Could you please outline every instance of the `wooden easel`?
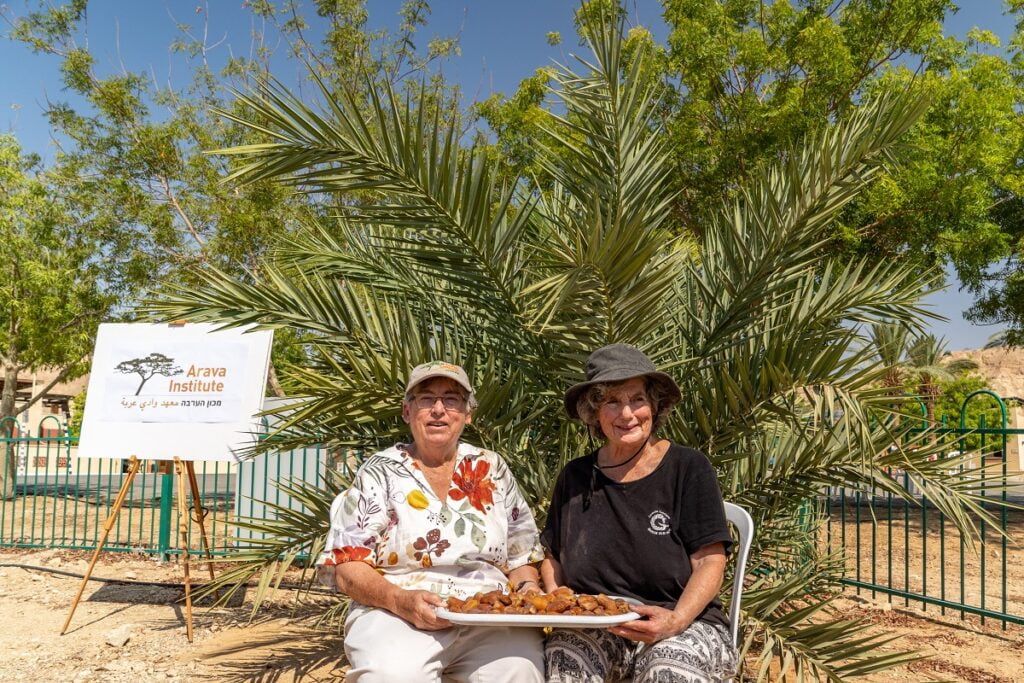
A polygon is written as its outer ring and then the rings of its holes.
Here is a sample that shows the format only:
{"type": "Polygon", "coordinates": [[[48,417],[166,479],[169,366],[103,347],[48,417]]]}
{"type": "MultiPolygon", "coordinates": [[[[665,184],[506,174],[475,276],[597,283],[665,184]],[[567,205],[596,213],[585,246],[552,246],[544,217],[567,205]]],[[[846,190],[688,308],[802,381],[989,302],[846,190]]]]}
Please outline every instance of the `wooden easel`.
{"type": "MultiPolygon", "coordinates": [[[[195,520],[199,527],[211,581],[215,578],[212,563],[213,559],[204,524],[206,513],[201,504],[200,493],[192,461],[184,461],[174,457],[173,465],[178,479],[178,490],[177,501],[184,575],[186,614],[186,629],[188,642],[193,642],[193,628],[190,574],[190,557],[188,547],[189,517],[186,496],[189,492],[196,511],[195,520]]],[[[114,524],[135,477],[141,466],[141,462],[134,454],[129,461],[129,470],[116,497],[104,524],[103,531],[61,631],[61,636],[66,632],[103,547],[114,524]]]]}

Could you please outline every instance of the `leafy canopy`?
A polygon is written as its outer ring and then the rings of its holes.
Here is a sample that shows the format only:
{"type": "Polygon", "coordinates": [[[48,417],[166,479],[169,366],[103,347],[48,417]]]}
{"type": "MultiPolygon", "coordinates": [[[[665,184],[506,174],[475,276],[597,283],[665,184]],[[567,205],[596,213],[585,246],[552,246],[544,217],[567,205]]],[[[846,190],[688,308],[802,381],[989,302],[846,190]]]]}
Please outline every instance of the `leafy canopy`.
{"type": "MultiPolygon", "coordinates": [[[[90,212],[91,198],[80,183],[57,172],[44,172],[37,159],[24,153],[11,135],[0,135],[0,298],[0,370],[4,387],[0,396],[0,420],[7,422],[39,400],[57,382],[75,378],[87,371],[87,358],[92,348],[92,330],[112,312],[121,292],[135,284],[119,269],[125,262],[92,228],[90,212]],[[25,371],[47,368],[55,372],[52,382],[27,401],[16,402],[17,378],[25,371]]],[[[0,465],[0,497],[12,496],[17,453],[9,449],[0,465]]]]}
{"type": "MultiPolygon", "coordinates": [[[[943,34],[943,24],[958,7],[950,0],[822,0],[764,2],[757,0],[663,0],[663,18],[669,34],[662,45],[642,26],[633,27],[626,36],[625,55],[643,48],[649,58],[643,76],[664,93],[657,116],[668,138],[678,196],[673,200],[674,230],[680,234],[699,234],[723,202],[737,198],[738,188],[807,134],[828,123],[845,118],[879,92],[912,87],[928,92],[932,103],[892,154],[902,162],[886,169],[830,225],[823,248],[854,258],[903,258],[927,273],[937,264],[949,264],[978,298],[970,316],[977,322],[1009,324],[1017,341],[1024,326],[1024,278],[1019,257],[1023,234],[1020,151],[1024,140],[1018,118],[1024,95],[1021,73],[1021,1],[1007,3],[1018,25],[1005,45],[985,26],[971,31],[962,39],[943,34]]],[[[533,140],[549,121],[545,86],[552,82],[551,69],[539,69],[508,96],[496,95],[475,106],[496,137],[494,147],[513,175],[542,172],[533,140]]],[[[615,5],[607,0],[590,0],[578,13],[578,24],[597,8],[615,5]]]]}
{"type": "MultiPolygon", "coordinates": [[[[245,33],[250,44],[232,46],[210,32],[210,6],[197,7],[187,22],[174,20],[178,35],[168,47],[168,60],[175,72],[189,74],[182,82],[158,80],[149,65],[128,64],[113,70],[105,69],[102,53],[88,43],[88,1],[76,0],[56,4],[39,0],[24,3],[30,9],[18,17],[6,6],[0,8],[11,28],[5,37],[26,44],[34,53],[58,58],[64,95],[46,102],[44,109],[57,149],[52,171],[79,186],[78,210],[89,219],[79,225],[119,257],[115,276],[136,284],[118,291],[117,313],[129,316],[139,301],[139,289],[151,287],[162,277],[187,282],[196,263],[211,264],[244,280],[260,270],[263,256],[275,243],[297,230],[307,214],[327,210],[316,195],[294,195],[272,182],[227,186],[220,181],[230,171],[226,158],[207,154],[207,150],[255,142],[261,134],[213,112],[240,106],[229,92],[229,84],[244,86],[266,76],[271,60],[282,57],[307,66],[333,86],[347,86],[364,108],[375,81],[429,78],[446,99],[457,98],[457,91],[444,84],[435,65],[458,52],[457,40],[447,36],[419,42],[417,35],[431,12],[426,0],[403,1],[397,28],[370,30],[364,1],[316,2],[304,9],[299,3],[262,0],[244,3],[256,29],[245,33]]],[[[303,356],[284,341],[275,345],[272,367],[303,356]]],[[[96,324],[81,326],[83,334],[94,335],[96,324]]],[[[271,388],[282,392],[272,371],[271,388]]]]}

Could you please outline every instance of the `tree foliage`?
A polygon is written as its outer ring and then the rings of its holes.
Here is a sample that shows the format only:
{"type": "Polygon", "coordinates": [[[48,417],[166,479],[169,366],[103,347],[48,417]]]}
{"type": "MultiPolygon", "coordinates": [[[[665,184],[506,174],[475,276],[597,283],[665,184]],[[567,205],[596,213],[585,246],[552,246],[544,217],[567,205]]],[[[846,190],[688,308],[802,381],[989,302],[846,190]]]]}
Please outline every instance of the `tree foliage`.
{"type": "MultiPolygon", "coordinates": [[[[1018,251],[1024,230],[1019,199],[1021,134],[1017,113],[1023,101],[1019,27],[1005,44],[983,26],[960,39],[944,35],[943,24],[957,8],[951,0],[843,0],[766,3],[754,0],[663,0],[664,45],[643,25],[630,28],[623,51],[625,64],[641,47],[646,55],[643,77],[661,92],[657,117],[669,137],[678,194],[673,203],[673,231],[694,235],[745,178],[814,128],[849,115],[877,91],[914,84],[931,93],[932,105],[896,151],[903,163],[887,171],[837,218],[824,248],[855,256],[910,258],[921,271],[949,262],[978,297],[970,315],[977,322],[1005,322],[1015,343],[1024,326],[1018,251]]],[[[201,7],[169,48],[193,76],[187,84],[159,83],[142,67],[103,74],[83,38],[88,2],[75,0],[59,5],[37,2],[37,10],[15,18],[10,36],[38,52],[59,56],[64,88],[88,102],[85,108],[54,100],[46,109],[67,169],[92,177],[97,215],[123,249],[136,250],[135,271],[187,277],[190,265],[204,260],[246,278],[278,235],[291,233],[310,207],[325,208],[317,196],[292,197],[270,182],[227,189],[217,181],[230,170],[223,158],[206,156],[202,151],[257,142],[261,135],[210,113],[234,105],[226,86],[250,84],[267,75],[275,41],[285,43],[289,58],[309,66],[331,91],[342,86],[355,95],[366,115],[370,92],[385,80],[401,85],[424,78],[440,104],[459,100],[459,93],[434,66],[459,53],[457,36],[420,37],[431,11],[427,0],[405,0],[395,28],[370,29],[366,0],[301,3],[261,1],[245,3],[257,28],[247,57],[207,38],[208,8],[201,7]]],[[[541,171],[534,139],[549,122],[544,96],[554,70],[542,66],[509,96],[495,95],[473,106],[473,116],[463,118],[463,135],[480,115],[494,135],[492,154],[509,178],[541,171]]],[[[577,27],[618,6],[611,0],[589,0],[577,11],[577,27]]],[[[1007,4],[1012,17],[1020,17],[1021,2],[1007,4]]]]}
{"type": "MultiPolygon", "coordinates": [[[[1020,201],[1022,132],[1018,113],[1023,102],[1020,25],[1005,46],[993,32],[977,28],[962,39],[944,35],[943,22],[958,8],[949,0],[816,0],[768,3],[755,0],[663,0],[663,17],[669,31],[666,44],[657,44],[649,31],[637,25],[628,33],[626,53],[645,45],[649,58],[646,77],[666,92],[657,114],[669,137],[676,186],[681,189],[673,204],[675,231],[698,235],[708,220],[763,164],[773,162],[790,145],[821,125],[848,117],[878,92],[915,86],[929,93],[932,104],[893,153],[902,163],[888,169],[833,221],[824,248],[854,257],[904,258],[925,272],[938,264],[952,264],[962,282],[979,296],[971,314],[977,322],[1008,322],[1017,340],[1024,327],[1024,281],[1018,255],[1024,231],[1020,201]]],[[[497,94],[476,108],[496,134],[495,144],[516,173],[537,171],[533,162],[541,153],[531,141],[546,124],[547,109],[542,97],[551,72],[540,69],[507,98],[497,94]]],[[[592,0],[578,14],[581,27],[588,18],[587,8],[611,4],[592,0]]],[[[1024,4],[1015,0],[1009,8],[1017,18],[1024,4]]]]}
{"type": "Polygon", "coordinates": [[[892,389],[903,387],[905,379],[903,367],[907,345],[908,329],[898,324],[887,321],[870,325],[870,342],[877,362],[887,369],[886,375],[883,379],[883,385],[892,389]]]}
{"type": "Polygon", "coordinates": [[[94,55],[83,43],[88,2],[76,0],[60,6],[47,5],[16,20],[10,36],[27,44],[33,51],[59,57],[63,88],[88,104],[78,107],[62,101],[49,101],[45,110],[60,150],[55,165],[81,177],[95,197],[96,222],[105,225],[109,237],[138,256],[134,267],[146,271],[151,281],[161,276],[180,277],[191,262],[211,262],[236,272],[253,265],[275,235],[286,232],[297,204],[271,185],[227,188],[218,181],[227,171],[221,159],[204,154],[205,150],[245,142],[244,131],[211,114],[211,107],[226,103],[223,79],[245,79],[263,71],[270,52],[257,46],[252,59],[231,59],[216,73],[211,65],[210,45],[187,25],[179,26],[183,36],[170,47],[171,52],[187,55],[192,79],[183,87],[160,83],[143,70],[102,73],[94,55]]]}
{"type": "MultiPolygon", "coordinates": [[[[975,395],[967,402],[968,397],[975,393],[991,389],[984,378],[976,374],[965,372],[939,383],[939,393],[935,409],[936,419],[949,428],[959,428],[963,416],[963,426],[968,429],[999,429],[1003,427],[1002,413],[995,399],[985,394],[975,395]]],[[[969,434],[959,443],[949,447],[962,451],[979,451],[988,452],[1003,448],[1001,439],[991,435],[969,434]]]]}
{"type": "MultiPolygon", "coordinates": [[[[9,38],[26,44],[33,52],[58,57],[63,90],[86,104],[77,106],[67,101],[47,101],[45,111],[58,149],[54,171],[76,179],[88,201],[90,230],[114,252],[129,256],[121,261],[121,276],[150,285],[163,278],[188,282],[193,265],[206,263],[245,281],[257,273],[270,246],[294,232],[308,216],[326,210],[320,196],[291,194],[273,182],[228,186],[220,181],[231,172],[230,160],[207,151],[260,142],[264,133],[215,112],[240,107],[230,88],[247,86],[267,76],[275,41],[285,44],[289,57],[333,88],[345,87],[364,111],[378,82],[386,78],[397,85],[429,79],[437,102],[458,98],[458,91],[446,85],[434,66],[459,51],[455,37],[436,37],[417,46],[417,31],[424,26],[431,10],[426,0],[406,0],[400,7],[398,28],[370,30],[365,0],[313,3],[317,23],[326,26],[318,42],[309,40],[310,18],[298,3],[263,0],[245,3],[256,27],[247,50],[235,50],[209,37],[210,6],[198,6],[194,23],[177,22],[178,36],[168,47],[169,59],[182,61],[190,78],[184,83],[160,82],[144,65],[107,73],[86,40],[87,0],[70,0],[62,4],[37,1],[35,10],[11,19],[9,38]]],[[[271,390],[284,393],[276,379],[276,365],[302,352],[278,342],[272,357],[271,390]]],[[[128,294],[121,310],[132,311],[138,299],[128,294]]]]}
{"type": "MultiPolygon", "coordinates": [[[[0,369],[4,385],[0,399],[0,420],[14,417],[34,404],[56,383],[80,376],[87,370],[93,331],[112,311],[121,294],[135,284],[120,271],[123,262],[106,241],[97,238],[88,212],[92,198],[82,184],[57,172],[43,172],[37,159],[23,154],[13,136],[4,135],[0,137],[0,290],[0,369]],[[27,401],[16,403],[17,378],[23,371],[47,368],[56,372],[52,382],[27,401]]],[[[9,497],[13,491],[14,455],[8,452],[4,458],[0,481],[0,497],[9,497]]]]}

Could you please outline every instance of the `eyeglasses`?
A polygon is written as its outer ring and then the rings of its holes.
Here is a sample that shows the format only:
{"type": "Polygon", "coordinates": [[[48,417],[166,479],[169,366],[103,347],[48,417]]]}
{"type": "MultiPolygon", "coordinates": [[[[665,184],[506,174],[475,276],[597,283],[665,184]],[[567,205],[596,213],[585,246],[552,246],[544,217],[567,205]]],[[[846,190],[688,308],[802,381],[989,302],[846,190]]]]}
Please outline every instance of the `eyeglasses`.
{"type": "Polygon", "coordinates": [[[651,406],[652,404],[649,398],[645,396],[634,396],[627,401],[620,397],[611,397],[607,399],[600,404],[600,409],[616,414],[622,411],[627,404],[630,408],[630,410],[634,412],[644,407],[651,406]]]}
{"type": "Polygon", "coordinates": [[[426,394],[422,394],[411,397],[410,402],[417,410],[425,410],[433,408],[439,399],[446,410],[456,410],[463,409],[466,405],[467,401],[466,397],[455,394],[449,394],[438,396],[426,394]]]}

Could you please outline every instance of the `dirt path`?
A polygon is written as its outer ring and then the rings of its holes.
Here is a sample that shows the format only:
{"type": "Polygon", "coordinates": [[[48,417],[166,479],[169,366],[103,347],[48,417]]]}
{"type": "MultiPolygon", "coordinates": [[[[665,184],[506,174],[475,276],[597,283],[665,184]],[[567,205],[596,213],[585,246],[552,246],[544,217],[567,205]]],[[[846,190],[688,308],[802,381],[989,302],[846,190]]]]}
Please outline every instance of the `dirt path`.
{"type": "MultiPolygon", "coordinates": [[[[0,681],[36,681],[44,671],[46,679],[73,683],[175,681],[342,681],[345,671],[340,667],[341,637],[335,633],[315,630],[311,623],[332,603],[329,598],[315,598],[307,604],[296,605],[291,591],[283,592],[249,624],[250,603],[226,608],[195,610],[195,643],[187,643],[179,588],[90,582],[67,635],[58,635],[79,582],[76,578],[9,565],[31,565],[57,571],[84,572],[88,555],[82,551],[0,551],[0,615],[0,681]],[[121,645],[107,644],[109,638],[126,633],[130,638],[121,645]]],[[[948,680],[969,683],[1011,683],[1021,680],[1024,669],[1024,629],[1013,627],[1006,631],[991,625],[981,626],[976,619],[938,621],[930,609],[927,615],[852,596],[841,599],[839,606],[845,615],[865,617],[878,628],[903,635],[891,649],[919,649],[932,658],[864,679],[871,682],[948,680]]],[[[105,555],[94,573],[101,577],[160,582],[181,582],[181,568],[174,563],[160,564],[146,557],[105,555]]]]}

